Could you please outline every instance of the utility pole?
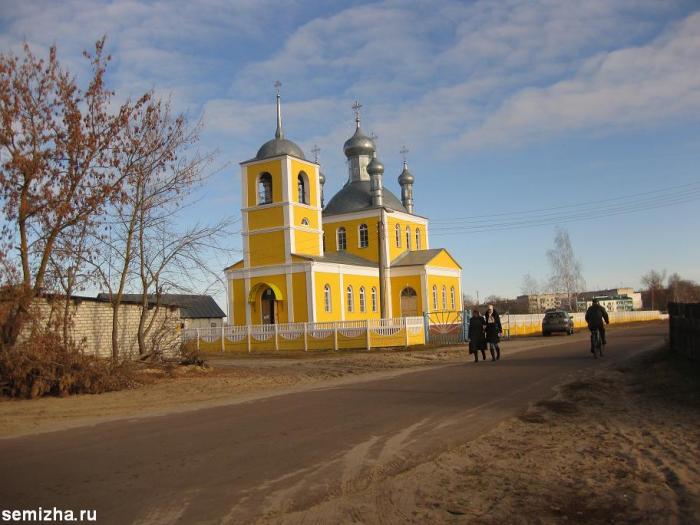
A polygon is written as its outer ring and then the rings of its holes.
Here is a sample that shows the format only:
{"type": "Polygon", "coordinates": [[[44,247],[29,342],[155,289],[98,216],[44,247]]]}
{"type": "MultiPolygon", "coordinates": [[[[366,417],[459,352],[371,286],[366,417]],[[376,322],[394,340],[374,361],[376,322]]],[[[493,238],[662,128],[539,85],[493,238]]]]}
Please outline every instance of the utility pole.
{"type": "Polygon", "coordinates": [[[383,320],[387,317],[385,300],[386,292],[385,282],[386,264],[386,251],[385,240],[386,236],[385,225],[385,211],[383,207],[380,210],[380,218],[378,224],[378,258],[379,280],[379,290],[380,316],[383,320]]]}

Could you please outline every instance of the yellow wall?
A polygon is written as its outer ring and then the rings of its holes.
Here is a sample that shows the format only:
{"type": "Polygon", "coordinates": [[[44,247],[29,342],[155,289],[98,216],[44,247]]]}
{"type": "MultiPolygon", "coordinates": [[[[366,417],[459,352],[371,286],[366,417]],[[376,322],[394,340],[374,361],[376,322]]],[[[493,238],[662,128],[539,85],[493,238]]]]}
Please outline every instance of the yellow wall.
{"type": "Polygon", "coordinates": [[[300,254],[319,255],[321,249],[320,245],[322,241],[321,234],[306,231],[292,230],[292,234],[294,235],[295,241],[294,253],[300,254]]]}
{"type": "Polygon", "coordinates": [[[339,295],[339,285],[340,279],[337,273],[313,272],[313,276],[315,283],[316,307],[316,321],[320,322],[341,320],[341,298],[339,295]],[[331,312],[326,312],[324,308],[324,286],[329,283],[331,290],[331,312]]]}
{"type": "Polygon", "coordinates": [[[347,301],[347,290],[348,286],[353,286],[353,312],[349,312],[346,302],[345,306],[345,320],[349,321],[353,320],[376,319],[380,318],[379,281],[377,277],[343,274],[344,297],[347,301]],[[377,304],[376,312],[373,312],[371,306],[371,287],[377,287],[377,304]],[[360,289],[363,285],[365,289],[365,312],[360,312],[360,289]]]}
{"type": "Polygon", "coordinates": [[[245,167],[247,186],[247,200],[245,207],[257,206],[257,177],[264,172],[268,172],[272,176],[273,192],[273,202],[280,202],[282,199],[282,164],[285,160],[282,158],[245,167]]]}
{"type": "Polygon", "coordinates": [[[326,238],[326,252],[337,252],[336,233],[338,228],[345,227],[346,231],[346,252],[375,262],[378,261],[378,231],[377,229],[378,217],[368,217],[360,219],[351,220],[327,224],[324,223],[323,227],[326,238]],[[368,247],[364,248],[359,248],[359,225],[366,224],[368,228],[368,247]]]}
{"type": "Polygon", "coordinates": [[[232,310],[233,319],[229,320],[230,323],[236,325],[241,325],[246,324],[245,309],[245,304],[247,300],[244,287],[244,279],[235,279],[231,281],[232,305],[232,310]]]}
{"type": "MultiPolygon", "coordinates": [[[[252,277],[250,283],[251,291],[258,283],[268,283],[276,285],[284,295],[284,301],[277,301],[276,308],[277,308],[276,317],[278,323],[289,323],[287,314],[289,295],[286,284],[286,274],[275,275],[258,277],[252,277]]],[[[264,290],[264,287],[260,287],[257,291],[255,303],[251,303],[251,324],[261,324],[260,297],[264,290]]],[[[248,301],[248,297],[245,297],[244,301],[248,301]]]]}
{"type": "Polygon", "coordinates": [[[285,261],[284,236],[284,231],[280,230],[266,233],[253,233],[249,235],[249,246],[250,266],[253,267],[283,263],[285,261]]]}
{"type": "Polygon", "coordinates": [[[299,202],[298,195],[298,176],[301,171],[305,172],[307,176],[308,185],[307,189],[308,193],[308,204],[312,206],[318,206],[318,196],[316,191],[318,167],[315,163],[301,161],[293,158],[291,161],[290,186],[290,199],[294,202],[299,202]]]}
{"type": "Polygon", "coordinates": [[[292,274],[292,281],[294,305],[294,322],[308,322],[307,296],[306,279],[306,273],[301,272],[292,274]]]}
{"type": "Polygon", "coordinates": [[[248,231],[253,230],[284,226],[284,208],[281,206],[269,208],[267,207],[248,211],[243,213],[247,213],[248,227],[248,231]]]}
{"type": "Polygon", "coordinates": [[[417,294],[417,305],[418,315],[423,314],[423,296],[424,292],[421,287],[421,282],[420,275],[413,275],[411,276],[397,276],[391,278],[391,293],[392,317],[399,317],[403,316],[401,309],[401,293],[404,288],[409,287],[413,288],[417,294]]]}
{"type": "Polygon", "coordinates": [[[458,277],[442,276],[436,276],[428,274],[427,279],[427,287],[428,305],[429,311],[439,310],[453,310],[451,303],[450,289],[453,285],[455,288],[455,310],[461,310],[461,291],[460,280],[458,277]],[[438,301],[437,308],[434,307],[433,300],[433,293],[432,291],[433,285],[437,285],[438,297],[438,301]],[[443,308],[442,297],[442,288],[443,284],[446,288],[446,308],[443,308]]]}
{"type": "Polygon", "coordinates": [[[389,257],[392,261],[407,250],[406,241],[406,226],[410,226],[411,232],[411,250],[416,250],[415,233],[416,228],[420,228],[421,232],[421,249],[426,249],[426,227],[422,224],[409,221],[403,219],[399,220],[389,215],[387,217],[388,224],[387,231],[387,235],[389,242],[389,257]],[[400,248],[396,246],[395,228],[398,223],[401,228],[401,243],[400,248]]]}
{"type": "Polygon", "coordinates": [[[446,268],[459,269],[460,267],[456,262],[449,254],[449,253],[443,250],[430,260],[429,265],[434,266],[446,268]]]}
{"type": "Polygon", "coordinates": [[[317,209],[311,209],[297,205],[292,206],[293,224],[296,226],[302,226],[301,222],[303,218],[307,218],[309,222],[308,227],[312,229],[319,229],[318,213],[317,209]]]}

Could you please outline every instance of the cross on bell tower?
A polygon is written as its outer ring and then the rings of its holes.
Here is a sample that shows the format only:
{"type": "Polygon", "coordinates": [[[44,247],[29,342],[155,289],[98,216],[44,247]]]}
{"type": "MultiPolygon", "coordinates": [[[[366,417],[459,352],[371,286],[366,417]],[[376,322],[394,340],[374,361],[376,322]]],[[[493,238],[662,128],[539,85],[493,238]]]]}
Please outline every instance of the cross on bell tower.
{"type": "Polygon", "coordinates": [[[355,100],[352,106],[352,108],[355,114],[356,127],[359,128],[360,126],[360,110],[363,106],[358,102],[360,101],[355,100]]]}

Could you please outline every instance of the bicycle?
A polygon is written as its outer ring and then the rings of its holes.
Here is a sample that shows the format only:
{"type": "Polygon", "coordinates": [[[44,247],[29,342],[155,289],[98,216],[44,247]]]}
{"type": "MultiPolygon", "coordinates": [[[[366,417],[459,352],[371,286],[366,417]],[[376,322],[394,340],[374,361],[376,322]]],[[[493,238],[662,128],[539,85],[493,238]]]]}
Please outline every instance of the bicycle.
{"type": "Polygon", "coordinates": [[[595,359],[603,356],[602,349],[602,340],[601,335],[599,329],[591,329],[591,346],[593,355],[595,359]]]}

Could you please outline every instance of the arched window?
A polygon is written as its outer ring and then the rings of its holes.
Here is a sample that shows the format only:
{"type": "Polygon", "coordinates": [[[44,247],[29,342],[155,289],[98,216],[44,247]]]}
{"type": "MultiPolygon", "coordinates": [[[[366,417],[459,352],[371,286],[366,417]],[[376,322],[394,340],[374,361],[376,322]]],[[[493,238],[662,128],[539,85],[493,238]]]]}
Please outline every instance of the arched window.
{"type": "Polygon", "coordinates": [[[377,310],[377,291],[376,287],[372,287],[371,292],[371,302],[372,312],[376,312],[377,310]]]}
{"type": "Polygon", "coordinates": [[[303,219],[302,217],[301,224],[303,226],[309,226],[309,219],[305,217],[303,219]]]}
{"type": "Polygon", "coordinates": [[[437,286],[433,285],[432,289],[433,303],[433,310],[437,310],[438,308],[438,295],[437,286]]]}
{"type": "Polygon", "coordinates": [[[347,311],[349,312],[353,312],[354,310],[354,303],[353,290],[352,286],[348,286],[347,289],[347,311]]]}
{"type": "Polygon", "coordinates": [[[324,308],[325,312],[331,312],[332,310],[332,305],[331,288],[329,284],[324,285],[324,308]]]}
{"type": "Polygon", "coordinates": [[[259,205],[272,203],[272,176],[268,173],[262,173],[258,180],[258,203],[259,205]]]}
{"type": "Polygon", "coordinates": [[[396,247],[401,247],[401,228],[399,224],[396,224],[395,229],[395,237],[396,247]]]}
{"type": "Polygon", "coordinates": [[[361,224],[359,227],[359,247],[362,248],[368,247],[369,242],[368,235],[368,228],[366,224],[361,224]]]}
{"type": "Polygon", "coordinates": [[[347,245],[346,240],[346,231],[344,227],[340,227],[337,231],[337,250],[345,250],[347,245]]]}
{"type": "Polygon", "coordinates": [[[443,310],[447,310],[447,298],[446,287],[444,284],[442,287],[442,308],[443,310]]]}
{"type": "Polygon", "coordinates": [[[409,226],[406,226],[406,231],[405,229],[406,237],[406,249],[409,250],[411,249],[411,231],[409,226]]]}
{"type": "Polygon", "coordinates": [[[456,308],[456,301],[455,290],[454,286],[452,286],[450,292],[451,306],[452,310],[455,310],[456,308]]]}
{"type": "Polygon", "coordinates": [[[308,204],[308,198],[307,187],[308,187],[306,174],[303,171],[298,174],[298,202],[304,204],[308,204]]]}
{"type": "Polygon", "coordinates": [[[416,250],[421,250],[422,248],[421,235],[420,228],[416,228],[415,233],[415,242],[416,250]]]}
{"type": "Polygon", "coordinates": [[[359,304],[360,312],[365,312],[366,307],[365,298],[365,289],[366,288],[362,287],[359,290],[359,304]]]}

